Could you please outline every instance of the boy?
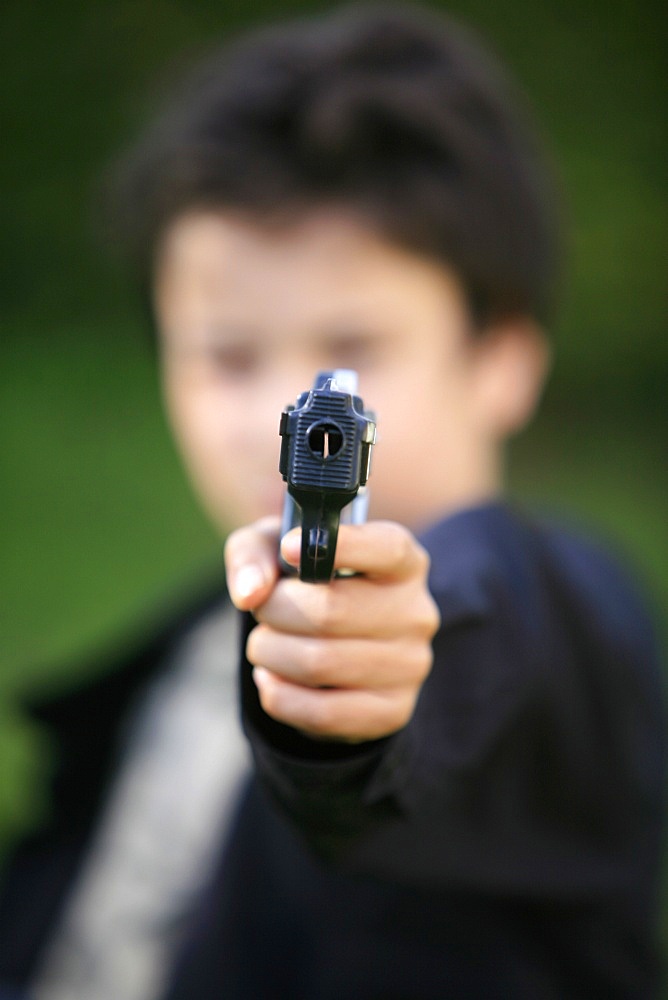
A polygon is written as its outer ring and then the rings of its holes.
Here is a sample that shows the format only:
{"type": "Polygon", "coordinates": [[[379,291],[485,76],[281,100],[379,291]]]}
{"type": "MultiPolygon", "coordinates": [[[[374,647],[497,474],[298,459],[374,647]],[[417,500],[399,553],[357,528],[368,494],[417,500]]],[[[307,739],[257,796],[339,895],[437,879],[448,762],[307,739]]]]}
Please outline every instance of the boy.
{"type": "MultiPolygon", "coordinates": [[[[196,491],[221,532],[235,527],[226,544],[227,583],[235,606],[247,613],[241,680],[243,718],[256,769],[229,824],[230,778],[218,768],[229,747],[206,741],[228,721],[193,712],[206,725],[184,728],[169,767],[160,772],[159,735],[186,717],[205,635],[216,666],[206,677],[212,701],[225,666],[228,616],[218,595],[187,613],[110,680],[41,714],[65,735],[82,722],[104,730],[103,748],[93,751],[90,731],[77,737],[93,758],[83,783],[61,771],[52,825],[21,850],[7,881],[14,926],[6,983],[39,998],[332,998],[647,997],[657,989],[654,925],[663,811],[664,737],[656,656],[643,611],[611,565],[587,545],[515,514],[501,499],[503,442],[532,418],[550,357],[544,334],[555,261],[550,202],[538,156],[501,78],[459,29],[414,9],[358,8],[259,34],[208,61],[148,136],[130,164],[124,193],[156,318],[168,416],[196,491]],[[317,587],[278,573],[278,414],[323,368],[356,367],[364,399],[379,415],[368,525],[341,528],[336,561],[358,574],[317,587]],[[134,866],[136,883],[172,843],[145,901],[122,890],[133,845],[148,835],[128,801],[153,795],[158,785],[170,804],[163,829],[148,836],[146,861],[134,866]],[[23,898],[40,891],[42,922],[38,923],[23,898]],[[192,845],[180,827],[181,813],[198,821],[192,845]],[[211,780],[199,800],[192,788],[211,767],[211,780]]],[[[284,559],[298,563],[298,530],[280,543],[284,559]]]]}

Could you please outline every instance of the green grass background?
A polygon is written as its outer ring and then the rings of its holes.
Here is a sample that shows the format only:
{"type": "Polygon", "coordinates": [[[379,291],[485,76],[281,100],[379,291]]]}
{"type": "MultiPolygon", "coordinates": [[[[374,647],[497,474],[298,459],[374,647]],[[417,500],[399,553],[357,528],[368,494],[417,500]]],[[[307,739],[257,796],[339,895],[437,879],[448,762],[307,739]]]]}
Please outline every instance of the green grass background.
{"type": "MultiPolygon", "coordinates": [[[[97,245],[89,216],[96,182],[108,162],[139,128],[153,105],[156,78],[164,83],[191,54],[231,31],[276,15],[330,8],[328,3],[221,3],[171,0],[5,0],[0,13],[0,59],[5,81],[0,107],[2,141],[0,227],[0,472],[2,488],[0,607],[0,851],[34,820],[41,807],[41,777],[49,749],[20,716],[16,703],[23,691],[69,684],[93,651],[103,648],[219,560],[220,546],[189,494],[161,415],[158,376],[130,281],[97,245]]],[[[522,0],[458,0],[442,7],[469,20],[504,58],[529,96],[562,178],[570,240],[563,309],[553,331],[557,363],[539,420],[511,447],[510,492],[525,502],[572,516],[616,545],[644,581],[665,641],[668,576],[666,436],[666,214],[665,19],[662,6],[650,0],[550,0],[529,6],[522,0]]]]}

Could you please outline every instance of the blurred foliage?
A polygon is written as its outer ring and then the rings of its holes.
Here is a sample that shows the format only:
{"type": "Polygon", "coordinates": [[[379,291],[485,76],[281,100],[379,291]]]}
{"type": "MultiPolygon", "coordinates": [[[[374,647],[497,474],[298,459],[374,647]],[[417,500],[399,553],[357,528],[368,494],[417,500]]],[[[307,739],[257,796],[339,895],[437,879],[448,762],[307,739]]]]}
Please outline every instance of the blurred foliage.
{"type": "MultiPolygon", "coordinates": [[[[95,186],[110,160],[141,127],[170,78],[216,38],[270,17],[331,8],[330,3],[186,0],[4,0],[0,14],[0,64],[3,68],[0,251],[3,267],[0,355],[0,458],[3,486],[0,670],[0,843],[34,817],[40,737],[21,722],[11,703],[16,693],[35,685],[65,683],[82,652],[102,646],[148,608],[219,559],[219,545],[188,492],[161,416],[158,380],[138,304],[121,268],[105,258],[94,231],[95,186]]],[[[541,506],[564,509],[617,540],[644,577],[661,614],[668,598],[664,389],[668,367],[666,316],[666,187],[665,44],[663,7],[648,0],[554,0],[529,5],[521,0],[456,0],[442,7],[470,22],[506,62],[528,94],[561,176],[570,239],[563,308],[554,329],[558,360],[541,419],[512,450],[512,492],[541,506]]]]}
{"type": "MultiPolygon", "coordinates": [[[[447,9],[471,22],[512,69],[529,96],[562,175],[572,233],[570,281],[558,332],[563,358],[584,392],[593,368],[604,368],[601,378],[629,381],[651,357],[665,369],[668,349],[663,330],[665,307],[666,218],[665,38],[659,3],[627,0],[557,0],[529,6],[515,1],[454,0],[447,9]]],[[[140,127],[168,79],[211,41],[264,17],[327,8],[329,4],[248,2],[242,5],[170,0],[60,0],[56,3],[4,0],[0,51],[6,84],[1,120],[4,150],[1,179],[12,197],[4,200],[0,241],[6,266],[3,310],[72,322],[72,315],[128,315],[129,301],[91,249],[87,226],[94,184],[108,160],[140,127]]]]}

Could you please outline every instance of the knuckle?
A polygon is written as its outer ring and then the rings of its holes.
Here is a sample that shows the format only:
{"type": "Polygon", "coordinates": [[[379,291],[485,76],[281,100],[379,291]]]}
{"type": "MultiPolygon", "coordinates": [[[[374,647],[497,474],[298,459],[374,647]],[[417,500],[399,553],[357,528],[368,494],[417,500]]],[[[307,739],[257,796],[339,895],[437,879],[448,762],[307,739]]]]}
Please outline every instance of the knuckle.
{"type": "Polygon", "coordinates": [[[417,702],[418,692],[414,690],[404,701],[403,706],[401,726],[407,725],[410,721],[415,711],[417,702]]]}
{"type": "Polygon", "coordinates": [[[434,636],[441,626],[441,616],[440,611],[436,602],[430,593],[426,590],[421,608],[421,621],[423,632],[430,640],[434,636]]]}
{"type": "Polygon", "coordinates": [[[273,540],[277,532],[276,517],[265,517],[254,523],[245,525],[231,531],[224,542],[223,549],[224,560],[227,566],[233,567],[240,564],[257,555],[263,555],[269,545],[273,545],[273,540]]]}
{"type": "Polygon", "coordinates": [[[300,666],[304,682],[310,686],[316,687],[326,683],[329,676],[329,659],[327,645],[320,640],[305,641],[302,645],[300,660],[300,666]]]}
{"type": "Polygon", "coordinates": [[[314,735],[323,737],[331,735],[337,731],[336,719],[333,715],[332,709],[328,699],[321,696],[313,699],[313,703],[309,706],[308,719],[308,731],[314,735]]]}
{"type": "Polygon", "coordinates": [[[402,685],[408,690],[420,687],[430,672],[433,664],[433,653],[431,643],[423,640],[408,643],[401,655],[402,671],[402,685]]]}
{"type": "Polygon", "coordinates": [[[280,715],[281,705],[277,690],[274,686],[266,686],[258,690],[258,696],[262,707],[266,714],[273,718],[280,719],[280,715]]]}
{"type": "Polygon", "coordinates": [[[246,642],[245,655],[248,662],[254,665],[258,665],[258,650],[257,629],[254,629],[249,635],[246,642]]]}
{"type": "Polygon", "coordinates": [[[374,724],[378,734],[387,735],[403,728],[409,721],[413,713],[417,697],[411,691],[399,693],[385,704],[383,710],[379,712],[374,724]]]}
{"type": "Polygon", "coordinates": [[[418,638],[431,640],[440,627],[441,621],[440,611],[430,592],[422,588],[418,595],[413,595],[411,602],[411,634],[418,638]]]}
{"type": "Polygon", "coordinates": [[[239,549],[251,544],[258,536],[258,528],[256,524],[248,524],[231,531],[228,535],[224,544],[224,551],[233,553],[239,549]]]}
{"type": "Polygon", "coordinates": [[[267,656],[269,645],[267,641],[270,631],[268,626],[260,624],[255,627],[250,633],[246,642],[246,658],[251,664],[256,665],[263,663],[267,666],[269,661],[267,656]]]}
{"type": "Polygon", "coordinates": [[[428,577],[431,565],[431,558],[426,548],[416,541],[415,546],[415,557],[417,570],[419,571],[424,580],[428,577]]]}
{"type": "Polygon", "coordinates": [[[246,659],[252,664],[257,665],[259,661],[259,656],[260,648],[262,643],[260,630],[263,626],[256,626],[248,635],[245,648],[246,659]]]}
{"type": "Polygon", "coordinates": [[[415,661],[416,678],[421,685],[428,676],[431,671],[433,664],[433,650],[430,642],[419,645],[416,656],[415,661]]]}
{"type": "Polygon", "coordinates": [[[224,560],[228,566],[235,562],[240,548],[243,547],[243,536],[245,529],[237,529],[229,534],[225,541],[223,548],[224,560]]]}
{"type": "Polygon", "coordinates": [[[386,526],[386,537],[385,541],[388,558],[393,565],[403,565],[410,561],[415,544],[413,537],[406,528],[396,523],[388,522],[386,526]]]}
{"type": "Polygon", "coordinates": [[[428,552],[409,530],[402,525],[392,522],[386,522],[383,527],[384,533],[384,548],[387,560],[389,564],[403,571],[406,575],[423,581],[427,579],[430,570],[431,560],[428,552]]]}
{"type": "Polygon", "coordinates": [[[337,634],[345,624],[347,617],[347,611],[342,602],[336,588],[331,585],[319,588],[312,609],[312,621],[318,632],[324,634],[337,634]]]}

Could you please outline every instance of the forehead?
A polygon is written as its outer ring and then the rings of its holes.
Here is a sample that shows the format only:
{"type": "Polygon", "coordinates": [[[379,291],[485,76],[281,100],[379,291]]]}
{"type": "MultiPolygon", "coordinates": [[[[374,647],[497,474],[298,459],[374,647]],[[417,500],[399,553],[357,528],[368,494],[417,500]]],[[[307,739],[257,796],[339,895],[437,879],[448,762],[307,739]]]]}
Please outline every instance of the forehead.
{"type": "Polygon", "coordinates": [[[360,227],[341,217],[311,217],[292,224],[264,224],[242,217],[227,214],[197,213],[178,218],[167,231],[159,253],[157,274],[159,287],[167,281],[194,282],[203,291],[242,289],[247,286],[261,285],[272,279],[279,283],[291,280],[296,271],[302,272],[305,267],[312,272],[319,270],[342,277],[351,277],[355,272],[354,259],[369,255],[376,240],[360,227]]]}
{"type": "Polygon", "coordinates": [[[337,308],[354,306],[379,309],[414,304],[429,297],[462,298],[459,283],[446,266],[389,242],[354,215],[334,210],[315,211],[288,222],[268,222],[229,213],[201,212],[181,216],[167,229],[157,259],[155,288],[159,307],[181,311],[203,301],[231,306],[276,309],[276,304],[289,300],[307,307],[337,308]]]}

